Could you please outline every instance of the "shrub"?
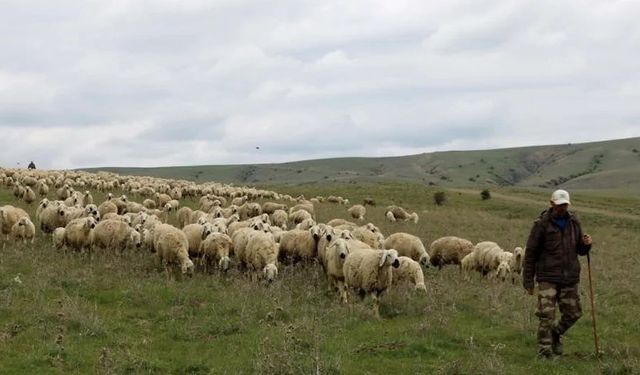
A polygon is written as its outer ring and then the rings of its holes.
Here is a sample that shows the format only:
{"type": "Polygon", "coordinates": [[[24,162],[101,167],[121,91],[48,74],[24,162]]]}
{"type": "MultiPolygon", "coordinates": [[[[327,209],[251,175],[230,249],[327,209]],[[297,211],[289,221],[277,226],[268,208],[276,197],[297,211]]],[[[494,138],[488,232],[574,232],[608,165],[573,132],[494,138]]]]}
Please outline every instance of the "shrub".
{"type": "Polygon", "coordinates": [[[433,197],[435,205],[441,205],[445,203],[447,199],[446,194],[444,191],[437,191],[439,192],[435,192],[433,197]]]}
{"type": "Polygon", "coordinates": [[[487,189],[483,189],[480,194],[482,199],[482,200],[486,200],[491,198],[491,195],[489,190],[487,189]]]}

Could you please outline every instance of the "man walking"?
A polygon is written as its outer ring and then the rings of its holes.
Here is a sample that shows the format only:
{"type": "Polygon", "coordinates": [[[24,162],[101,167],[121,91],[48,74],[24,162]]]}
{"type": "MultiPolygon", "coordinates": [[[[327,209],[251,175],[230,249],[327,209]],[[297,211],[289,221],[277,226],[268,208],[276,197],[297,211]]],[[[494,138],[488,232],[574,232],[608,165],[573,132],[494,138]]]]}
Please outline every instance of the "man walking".
{"type": "Polygon", "coordinates": [[[580,265],[578,255],[586,255],[590,250],[592,242],[590,235],[583,233],[577,215],[567,210],[570,203],[569,194],[566,190],[555,190],[551,196],[551,207],[547,210],[543,211],[534,223],[527,241],[523,269],[523,286],[531,296],[534,292],[534,277],[538,284],[538,306],[536,314],[539,318],[538,339],[538,356],[544,358],[549,358],[553,354],[562,355],[561,336],[581,317],[582,313],[579,296],[580,265]],[[556,303],[558,305],[561,315],[560,321],[555,322],[556,303]]]}

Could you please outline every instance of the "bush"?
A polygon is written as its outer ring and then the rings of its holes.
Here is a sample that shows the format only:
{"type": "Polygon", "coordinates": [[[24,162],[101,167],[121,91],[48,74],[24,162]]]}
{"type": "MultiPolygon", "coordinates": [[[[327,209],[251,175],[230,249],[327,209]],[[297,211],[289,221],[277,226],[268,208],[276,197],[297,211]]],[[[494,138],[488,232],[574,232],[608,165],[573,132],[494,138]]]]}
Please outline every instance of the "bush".
{"type": "Polygon", "coordinates": [[[446,194],[444,191],[437,191],[439,192],[435,192],[433,197],[434,199],[434,203],[437,205],[441,205],[445,203],[447,199],[446,194]]]}
{"type": "Polygon", "coordinates": [[[483,189],[480,194],[482,199],[482,200],[486,200],[491,198],[491,195],[489,190],[487,189],[483,189]]]}

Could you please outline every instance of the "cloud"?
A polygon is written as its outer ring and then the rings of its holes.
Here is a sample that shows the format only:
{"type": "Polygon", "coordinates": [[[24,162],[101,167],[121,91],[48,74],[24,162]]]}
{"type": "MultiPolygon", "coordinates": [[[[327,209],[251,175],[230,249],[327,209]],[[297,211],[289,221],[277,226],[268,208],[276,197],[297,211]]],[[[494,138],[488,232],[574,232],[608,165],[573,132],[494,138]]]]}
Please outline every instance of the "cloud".
{"type": "Polygon", "coordinates": [[[276,4],[262,0],[220,1],[186,0],[87,2],[5,1],[0,22],[0,165],[13,166],[33,159],[39,167],[68,168],[105,165],[142,166],[274,162],[342,156],[381,156],[455,149],[471,149],[553,143],[572,143],[639,135],[640,72],[636,66],[640,56],[640,25],[636,20],[640,4],[633,2],[610,2],[461,0],[448,2],[401,1],[281,1],[276,4]]]}

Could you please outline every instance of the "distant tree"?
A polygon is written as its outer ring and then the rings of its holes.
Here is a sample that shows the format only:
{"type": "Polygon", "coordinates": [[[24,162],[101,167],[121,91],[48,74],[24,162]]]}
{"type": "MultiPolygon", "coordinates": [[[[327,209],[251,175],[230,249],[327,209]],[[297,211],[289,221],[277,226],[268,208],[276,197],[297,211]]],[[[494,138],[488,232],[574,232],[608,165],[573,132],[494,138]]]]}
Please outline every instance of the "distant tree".
{"type": "Polygon", "coordinates": [[[437,205],[441,205],[445,203],[447,199],[446,193],[443,191],[437,191],[439,192],[435,192],[433,196],[434,202],[437,205]]]}
{"type": "Polygon", "coordinates": [[[486,200],[491,198],[491,195],[489,190],[487,189],[483,189],[480,194],[482,199],[482,200],[486,200]]]}

